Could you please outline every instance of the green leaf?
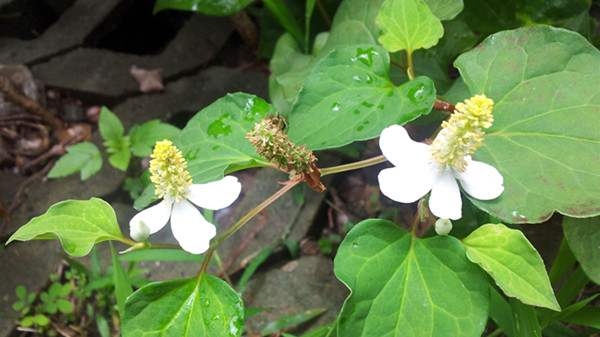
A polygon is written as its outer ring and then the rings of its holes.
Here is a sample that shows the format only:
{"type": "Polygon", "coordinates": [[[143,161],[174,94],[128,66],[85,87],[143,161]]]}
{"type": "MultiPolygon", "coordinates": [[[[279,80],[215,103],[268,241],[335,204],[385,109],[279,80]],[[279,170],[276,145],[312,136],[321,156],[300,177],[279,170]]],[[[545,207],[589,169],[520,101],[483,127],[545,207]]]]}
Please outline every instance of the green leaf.
{"type": "Polygon", "coordinates": [[[46,326],[50,323],[50,319],[44,315],[43,314],[39,314],[34,317],[34,321],[37,325],[42,326],[46,326]]]}
{"type": "Polygon", "coordinates": [[[315,150],[339,147],[357,140],[367,140],[378,136],[383,129],[393,124],[403,124],[429,112],[435,100],[435,89],[430,79],[423,77],[419,77],[397,88],[388,78],[389,68],[389,56],[385,49],[378,46],[355,46],[335,50],[322,60],[307,79],[299,95],[289,118],[289,139],[299,145],[306,144],[309,149],[315,150]]]}
{"type": "Polygon", "coordinates": [[[109,163],[114,167],[122,171],[126,171],[130,161],[131,155],[127,142],[124,143],[120,144],[122,146],[118,150],[114,151],[109,151],[114,153],[112,153],[109,158],[109,163]]]}
{"type": "Polygon", "coordinates": [[[513,330],[513,335],[521,337],[542,337],[541,330],[538,319],[535,312],[534,307],[526,305],[522,303],[518,300],[514,298],[510,298],[509,300],[514,319],[513,330]]]}
{"type": "Polygon", "coordinates": [[[176,145],[183,153],[188,162],[188,170],[193,179],[194,183],[200,183],[214,181],[223,177],[223,173],[228,166],[234,164],[244,164],[253,160],[265,163],[255,152],[250,142],[245,138],[248,132],[254,129],[255,123],[259,122],[268,114],[276,114],[275,108],[256,96],[242,93],[234,93],[226,96],[218,100],[198,113],[192,118],[174,141],[176,145]]]}
{"type": "Polygon", "coordinates": [[[18,287],[17,285],[16,291],[15,291],[18,298],[24,300],[25,300],[27,293],[27,291],[25,287],[26,286],[20,285],[18,287]]]}
{"type": "Polygon", "coordinates": [[[95,319],[96,317],[96,323],[98,331],[102,337],[111,337],[111,334],[109,325],[105,317],[99,314],[96,314],[95,319]]]}
{"type": "Polygon", "coordinates": [[[485,94],[494,100],[494,123],[485,136],[482,147],[475,152],[476,158],[497,168],[504,178],[504,193],[494,200],[486,201],[471,199],[476,206],[499,217],[505,221],[515,223],[537,223],[545,221],[556,210],[563,214],[578,217],[600,215],[600,155],[600,113],[600,52],[579,35],[570,31],[544,26],[535,26],[512,31],[504,31],[489,37],[473,50],[460,56],[455,62],[471,94],[485,94]]]}
{"type": "Polygon", "coordinates": [[[62,285],[58,293],[58,296],[63,297],[65,297],[70,294],[73,289],[73,283],[72,283],[69,282],[62,285]]]}
{"type": "Polygon", "coordinates": [[[274,245],[270,245],[264,249],[252,260],[248,266],[244,271],[238,283],[238,293],[243,294],[245,287],[247,282],[262,263],[269,257],[271,253],[274,248],[274,245]]]}
{"type": "Polygon", "coordinates": [[[282,35],[278,41],[270,65],[272,75],[269,80],[269,90],[271,99],[280,114],[287,117],[306,78],[321,59],[334,49],[361,44],[377,45],[377,37],[380,29],[375,25],[375,19],[384,0],[345,0],[340,5],[335,15],[330,32],[321,33],[316,36],[313,45],[312,54],[304,54],[299,44],[288,34],[282,35]]]}
{"type": "Polygon", "coordinates": [[[296,41],[303,46],[303,50],[307,48],[307,45],[305,44],[304,35],[294,17],[287,6],[283,0],[263,0],[263,2],[275,16],[279,22],[291,36],[293,36],[296,41]]]}
{"type": "Polygon", "coordinates": [[[521,231],[511,229],[501,224],[488,224],[478,228],[462,241],[466,249],[469,260],[481,266],[494,280],[507,296],[518,298],[524,303],[548,308],[560,312],[560,307],[555,298],[542,258],[521,231]]]}
{"type": "Polygon", "coordinates": [[[99,130],[103,139],[107,141],[119,142],[123,137],[124,132],[124,128],[119,118],[106,107],[102,107],[98,124],[99,124],[99,130]]]}
{"type": "Polygon", "coordinates": [[[48,174],[48,178],[55,178],[67,176],[81,170],[81,180],[86,180],[101,169],[102,165],[102,157],[100,152],[94,144],[89,142],[83,142],[71,146],[67,148],[67,153],[60,158],[48,174]]]}
{"type": "Polygon", "coordinates": [[[569,323],[574,324],[591,327],[596,329],[600,329],[600,307],[595,307],[587,306],[576,312],[577,313],[564,318],[564,321],[569,323]]]}
{"type": "Polygon", "coordinates": [[[301,324],[309,320],[322,314],[326,309],[315,309],[313,310],[309,310],[302,312],[285,316],[278,319],[270,323],[262,329],[261,334],[263,336],[267,336],[276,332],[296,325],[301,324]]]}
{"type": "Polygon", "coordinates": [[[33,325],[34,321],[34,317],[32,316],[26,316],[25,318],[24,316],[20,323],[21,326],[24,327],[28,327],[32,325],[33,325]]]}
{"type": "Polygon", "coordinates": [[[25,302],[21,300],[13,303],[13,310],[18,311],[19,311],[25,307],[25,302]]]}
{"type": "Polygon", "coordinates": [[[108,203],[98,198],[93,198],[89,200],[69,200],[57,203],[50,207],[46,213],[34,218],[15,232],[9,239],[6,244],[15,240],[24,241],[35,239],[59,239],[65,251],[70,255],[80,257],[89,253],[94,244],[108,240],[124,240],[123,236],[120,231],[114,211],[108,203]]]}
{"type": "Polygon", "coordinates": [[[58,299],[56,302],[56,304],[58,308],[58,310],[65,314],[73,313],[74,309],[73,304],[69,301],[65,299],[58,299]]]}
{"type": "Polygon", "coordinates": [[[48,294],[51,299],[53,299],[58,298],[62,288],[62,284],[58,283],[53,283],[50,287],[48,291],[48,294]]]}
{"type": "Polygon", "coordinates": [[[123,337],[152,336],[175,336],[179,337],[194,336],[215,336],[224,337],[241,335],[243,328],[244,309],[242,301],[238,294],[222,280],[210,275],[203,275],[201,279],[182,279],[153,283],[141,288],[129,297],[125,305],[125,312],[123,316],[123,337]]]}
{"type": "Polygon", "coordinates": [[[166,123],[162,123],[158,120],[152,120],[141,125],[134,125],[131,129],[128,135],[131,151],[135,156],[142,157],[150,156],[157,141],[161,141],[165,139],[173,140],[180,130],[176,127],[166,123]]]}
{"type": "Polygon", "coordinates": [[[111,241],[110,245],[112,254],[113,272],[113,281],[115,288],[115,293],[117,300],[118,306],[118,310],[121,316],[123,316],[125,304],[127,299],[133,292],[130,282],[127,275],[124,270],[118,258],[111,241]]]}
{"type": "Polygon", "coordinates": [[[463,10],[464,5],[462,0],[424,0],[433,14],[441,20],[451,20],[463,10]]]}
{"type": "Polygon", "coordinates": [[[254,0],[157,0],[153,11],[155,14],[163,10],[168,9],[183,10],[196,12],[211,16],[229,16],[241,10],[254,0]]]}
{"type": "Polygon", "coordinates": [[[563,228],[566,239],[575,257],[590,280],[600,285],[600,249],[598,248],[600,240],[600,217],[584,218],[580,219],[567,217],[563,218],[563,228]]]}
{"type": "Polygon", "coordinates": [[[334,270],[337,277],[351,289],[351,294],[344,304],[339,319],[338,332],[340,336],[454,336],[480,336],[484,329],[489,307],[489,289],[484,272],[467,259],[465,251],[460,241],[450,236],[419,239],[387,220],[371,219],[360,222],[352,229],[340,246],[334,262],[334,270]]]}
{"type": "Polygon", "coordinates": [[[423,0],[386,0],[383,4],[375,22],[381,27],[381,33],[379,37],[379,41],[388,51],[393,52],[404,50],[409,54],[418,49],[423,48],[427,49],[435,45],[442,36],[444,32],[443,27],[440,21],[431,11],[423,0]]]}

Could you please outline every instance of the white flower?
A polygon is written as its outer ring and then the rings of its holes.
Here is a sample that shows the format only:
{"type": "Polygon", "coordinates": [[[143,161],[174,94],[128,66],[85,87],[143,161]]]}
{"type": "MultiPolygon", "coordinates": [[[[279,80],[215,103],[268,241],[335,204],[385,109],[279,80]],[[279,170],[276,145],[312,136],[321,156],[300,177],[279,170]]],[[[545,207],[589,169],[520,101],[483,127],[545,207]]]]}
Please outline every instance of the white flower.
{"type": "Polygon", "coordinates": [[[436,217],[456,220],[462,217],[461,209],[462,205],[459,187],[456,180],[459,180],[464,191],[476,199],[489,200],[497,198],[503,191],[503,177],[494,167],[484,163],[472,160],[469,155],[481,144],[483,132],[479,128],[491,126],[491,100],[482,95],[466,101],[466,105],[457,104],[453,118],[443,124],[444,128],[431,145],[414,142],[402,126],[394,125],[383,130],[379,142],[383,154],[395,167],[382,170],[378,176],[381,192],[393,200],[404,203],[411,203],[418,200],[430,191],[429,208],[436,217]]]}
{"type": "Polygon", "coordinates": [[[206,220],[197,208],[192,203],[205,209],[218,210],[229,206],[236,200],[241,191],[241,185],[235,176],[227,176],[218,181],[202,184],[192,184],[189,175],[185,169],[187,165],[179,152],[169,141],[157,142],[152,158],[151,164],[152,180],[156,185],[156,192],[163,201],[136,214],[130,221],[130,235],[137,241],[143,241],[149,235],[157,232],[164,227],[170,218],[172,233],[184,250],[193,254],[201,254],[209,248],[210,241],[216,234],[216,227],[206,220]],[[146,231],[146,226],[149,230],[149,234],[146,231]]]}

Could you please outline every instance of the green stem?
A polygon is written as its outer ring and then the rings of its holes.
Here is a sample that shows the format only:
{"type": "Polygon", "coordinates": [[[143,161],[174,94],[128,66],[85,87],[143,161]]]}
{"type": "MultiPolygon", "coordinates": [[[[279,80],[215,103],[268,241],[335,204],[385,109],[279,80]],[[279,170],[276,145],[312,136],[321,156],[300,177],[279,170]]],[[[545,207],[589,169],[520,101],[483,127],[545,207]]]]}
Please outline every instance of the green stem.
{"type": "Polygon", "coordinates": [[[327,13],[323,5],[320,0],[316,0],[316,4],[321,16],[327,25],[329,29],[331,29],[332,23],[332,22],[327,13]]]}
{"type": "Polygon", "coordinates": [[[218,252],[215,251],[214,253],[217,264],[223,274],[223,276],[228,284],[233,288],[233,284],[228,274],[224,268],[222,261],[218,253],[218,252]]]}
{"type": "Polygon", "coordinates": [[[368,159],[348,164],[341,165],[327,168],[321,169],[321,175],[324,176],[331,174],[337,173],[344,172],[357,169],[370,166],[384,162],[388,160],[382,155],[374,157],[368,159]]]}
{"type": "Polygon", "coordinates": [[[496,329],[496,330],[489,334],[487,337],[495,337],[500,335],[503,331],[500,329],[496,329]]]}
{"type": "Polygon", "coordinates": [[[285,185],[281,189],[265,200],[245,215],[236,223],[232,227],[222,234],[214,239],[213,240],[208,251],[200,272],[199,271],[198,277],[202,277],[206,270],[212,255],[221,243],[236,232],[253,217],[299,183],[303,180],[292,180],[285,185]]]}
{"type": "Polygon", "coordinates": [[[415,78],[413,61],[412,54],[407,52],[407,62],[408,64],[407,75],[410,81],[411,80],[415,78]]]}

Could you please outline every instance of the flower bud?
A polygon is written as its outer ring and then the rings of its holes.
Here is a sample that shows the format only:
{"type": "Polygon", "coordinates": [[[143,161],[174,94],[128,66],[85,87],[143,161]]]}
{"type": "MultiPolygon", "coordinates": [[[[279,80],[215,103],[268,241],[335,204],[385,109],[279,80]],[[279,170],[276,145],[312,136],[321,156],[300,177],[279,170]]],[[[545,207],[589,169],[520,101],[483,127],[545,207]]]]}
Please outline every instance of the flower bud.
{"type": "Polygon", "coordinates": [[[435,230],[438,235],[443,236],[447,236],[452,229],[452,224],[450,220],[448,219],[442,218],[437,219],[435,225],[435,230]]]}
{"type": "Polygon", "coordinates": [[[130,235],[135,241],[139,242],[143,242],[149,237],[150,233],[150,228],[142,221],[136,221],[130,224],[130,235]]]}

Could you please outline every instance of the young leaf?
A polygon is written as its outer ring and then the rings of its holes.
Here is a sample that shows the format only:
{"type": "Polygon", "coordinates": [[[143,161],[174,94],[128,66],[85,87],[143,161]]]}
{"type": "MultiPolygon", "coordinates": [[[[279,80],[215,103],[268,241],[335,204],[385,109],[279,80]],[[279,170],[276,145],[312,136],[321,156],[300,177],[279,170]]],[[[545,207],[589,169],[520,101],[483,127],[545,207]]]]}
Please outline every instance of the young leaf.
{"type": "Polygon", "coordinates": [[[108,240],[124,240],[123,236],[118,225],[114,211],[108,203],[98,198],[93,198],[89,200],[69,200],[57,203],[50,207],[46,213],[31,220],[15,232],[9,239],[6,244],[15,240],[24,241],[35,239],[59,239],[65,251],[70,255],[80,257],[89,253],[94,244],[108,240]]]}
{"type": "Polygon", "coordinates": [[[289,122],[289,139],[297,144],[306,144],[308,148],[313,150],[333,148],[348,144],[356,140],[365,140],[379,136],[383,129],[393,124],[403,124],[429,112],[435,100],[435,89],[431,80],[425,77],[419,77],[398,87],[389,80],[389,56],[386,50],[375,45],[349,47],[335,50],[325,57],[306,80],[290,115],[289,122]]]}
{"type": "Polygon", "coordinates": [[[386,0],[383,4],[375,22],[381,27],[381,34],[378,39],[385,48],[390,52],[395,52],[401,50],[406,50],[408,54],[412,54],[416,50],[422,48],[426,49],[435,45],[444,33],[443,27],[439,19],[432,13],[430,9],[423,0],[386,0]]]}
{"type": "Polygon", "coordinates": [[[195,184],[217,180],[223,177],[223,173],[228,166],[234,164],[244,164],[253,161],[264,162],[255,152],[251,144],[246,138],[247,133],[254,129],[256,123],[267,115],[276,113],[274,107],[256,96],[242,93],[234,93],[226,96],[218,100],[195,115],[180,133],[173,142],[184,155],[188,163],[188,170],[195,184]]]}
{"type": "Polygon", "coordinates": [[[484,273],[467,259],[464,248],[458,240],[450,236],[419,239],[387,220],[371,219],[360,222],[352,229],[340,246],[334,262],[335,275],[351,289],[352,293],[344,303],[339,319],[338,330],[339,336],[401,336],[405,337],[438,336],[481,336],[487,320],[489,305],[489,288],[484,273]]]}
{"type": "Polygon", "coordinates": [[[19,299],[24,300],[25,300],[27,293],[25,286],[21,285],[18,285],[16,289],[16,294],[19,299]]]}
{"type": "Polygon", "coordinates": [[[83,142],[74,145],[67,148],[67,153],[60,158],[48,174],[48,178],[55,178],[67,176],[81,170],[81,180],[86,180],[101,169],[102,165],[102,159],[101,154],[97,147],[92,143],[88,142],[83,142]]]}
{"type": "Polygon", "coordinates": [[[46,316],[42,314],[39,314],[34,317],[34,321],[37,325],[42,326],[46,326],[50,323],[50,319],[46,316]]]}
{"type": "Polygon", "coordinates": [[[115,288],[115,292],[117,299],[118,306],[118,310],[121,316],[123,315],[124,311],[125,302],[128,296],[132,294],[133,290],[130,283],[126,273],[125,272],[117,257],[117,255],[111,242],[110,244],[112,256],[113,268],[113,281],[115,288]]]}
{"type": "Polygon", "coordinates": [[[600,217],[584,218],[580,219],[567,217],[563,218],[563,228],[566,239],[575,257],[590,280],[600,285],[600,249],[598,248],[600,240],[600,217]]]}
{"type": "Polygon", "coordinates": [[[142,157],[150,156],[155,145],[157,141],[161,141],[165,139],[173,140],[180,130],[176,127],[166,123],[162,123],[158,120],[153,120],[140,125],[134,125],[131,129],[128,135],[131,151],[135,156],[142,157]]]}
{"type": "Polygon", "coordinates": [[[74,308],[72,303],[70,301],[63,299],[58,299],[56,302],[56,304],[58,308],[58,310],[65,314],[73,313],[74,308]]]}
{"type": "Polygon", "coordinates": [[[98,124],[99,124],[99,130],[103,139],[107,141],[119,142],[123,137],[124,132],[124,128],[119,118],[106,107],[102,107],[98,124]]]}
{"type": "Polygon", "coordinates": [[[118,144],[119,148],[117,149],[113,148],[109,148],[109,152],[112,153],[109,158],[109,163],[114,167],[122,171],[126,171],[131,157],[130,151],[128,147],[128,142],[125,142],[118,144]]]}
{"type": "Polygon", "coordinates": [[[542,259],[540,255],[526,238],[521,231],[511,229],[501,224],[488,224],[478,228],[462,241],[466,249],[469,260],[481,266],[494,280],[507,296],[515,297],[527,304],[548,308],[560,312],[560,307],[555,297],[542,259]]]}
{"type": "Polygon", "coordinates": [[[460,56],[455,62],[471,94],[485,94],[494,100],[494,123],[486,132],[482,147],[475,152],[474,157],[497,168],[504,178],[504,193],[496,199],[487,201],[470,199],[476,206],[510,223],[537,223],[545,221],[556,210],[563,214],[578,217],[600,215],[600,157],[592,154],[600,153],[600,102],[597,98],[600,94],[600,51],[578,34],[562,29],[545,26],[534,26],[511,31],[503,31],[489,37],[473,50],[460,56]]]}
{"type": "Polygon", "coordinates": [[[211,275],[203,275],[201,279],[196,278],[188,279],[180,279],[163,282],[152,283],[141,288],[130,296],[125,305],[125,312],[123,316],[123,337],[135,337],[143,335],[153,335],[187,337],[202,336],[236,337],[241,335],[243,328],[244,309],[242,301],[238,294],[223,281],[211,275]]]}

